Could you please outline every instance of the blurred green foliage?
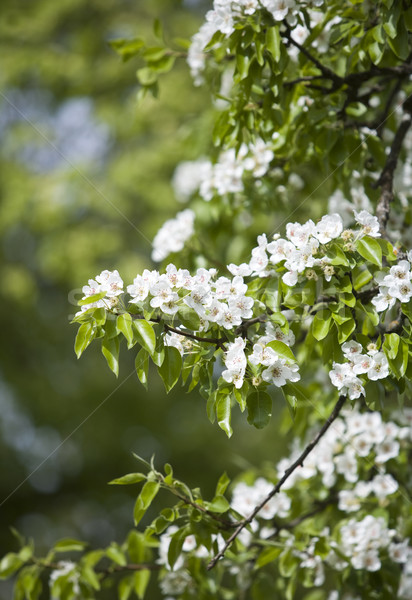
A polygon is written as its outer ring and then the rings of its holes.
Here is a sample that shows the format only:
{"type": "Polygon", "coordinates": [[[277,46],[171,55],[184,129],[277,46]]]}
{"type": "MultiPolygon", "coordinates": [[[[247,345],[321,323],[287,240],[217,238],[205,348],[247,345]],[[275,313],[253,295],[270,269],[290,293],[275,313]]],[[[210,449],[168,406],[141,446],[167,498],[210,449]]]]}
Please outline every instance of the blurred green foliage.
{"type": "MultiPolygon", "coordinates": [[[[159,462],[172,462],[178,475],[190,483],[205,486],[206,493],[224,469],[257,464],[275,447],[271,432],[260,433],[240,422],[230,446],[223,432],[205,422],[205,401],[197,395],[184,395],[177,389],[166,399],[161,382],[155,379],[146,393],[137,381],[131,356],[122,357],[118,382],[107,371],[100,353],[93,347],[79,364],[73,355],[74,328],[69,326],[68,301],[75,304],[76,290],[103,268],[118,268],[127,279],[150,265],[150,241],[161,224],[177,211],[170,180],[178,160],[194,158],[208,149],[211,141],[194,135],[209,121],[204,90],[194,89],[184,64],[163,78],[159,100],[149,98],[137,106],[136,60],[123,63],[108,43],[118,37],[152,36],[153,18],[161,16],[168,37],[192,35],[201,20],[204,5],[168,0],[138,2],[107,0],[34,0],[30,2],[3,0],[0,18],[0,195],[1,344],[0,349],[0,450],[3,458],[0,491],[2,522],[0,541],[3,553],[13,544],[9,525],[34,538],[41,550],[62,536],[87,538],[94,545],[121,538],[130,527],[134,490],[105,487],[107,482],[132,468],[132,450],[147,458],[155,452],[159,462]]],[[[4,583],[0,597],[5,600],[11,593],[4,583]]]]}

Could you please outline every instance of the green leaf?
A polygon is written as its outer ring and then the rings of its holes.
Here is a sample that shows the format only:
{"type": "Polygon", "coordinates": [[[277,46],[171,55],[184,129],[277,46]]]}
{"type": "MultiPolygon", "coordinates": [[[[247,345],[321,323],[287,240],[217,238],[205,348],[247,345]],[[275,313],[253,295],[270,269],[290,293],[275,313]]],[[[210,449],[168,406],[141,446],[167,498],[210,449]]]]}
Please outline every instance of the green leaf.
{"type": "Polygon", "coordinates": [[[227,392],[219,392],[217,395],[216,407],[216,411],[218,423],[219,427],[224,431],[229,439],[233,432],[231,425],[231,394],[227,392]]]}
{"type": "Polygon", "coordinates": [[[140,521],[156,496],[160,488],[159,482],[155,481],[147,481],[143,487],[141,492],[136,501],[134,509],[134,520],[136,526],[140,521]]]}
{"type": "Polygon", "coordinates": [[[126,557],[118,545],[113,542],[112,543],[106,550],[106,556],[111,560],[118,565],[123,566],[125,566],[127,563],[126,557]]]}
{"type": "Polygon", "coordinates": [[[145,44],[143,40],[139,38],[129,40],[121,39],[110,40],[109,44],[122,58],[125,61],[138,54],[139,54],[143,47],[144,48],[145,44]]]}
{"type": "Polygon", "coordinates": [[[363,265],[361,266],[357,266],[353,269],[352,274],[353,285],[355,290],[357,291],[369,283],[373,278],[372,273],[363,265]]]}
{"type": "Polygon", "coordinates": [[[150,580],[151,574],[150,570],[146,569],[142,569],[134,574],[134,589],[136,594],[140,600],[143,600],[148,585],[150,580]]]}
{"type": "Polygon", "coordinates": [[[168,552],[168,563],[173,570],[173,567],[179,557],[181,553],[183,544],[185,539],[190,532],[189,528],[186,525],[174,533],[170,541],[168,552]]]}
{"type": "Polygon", "coordinates": [[[120,581],[118,587],[118,596],[119,600],[129,600],[129,598],[132,592],[133,588],[133,576],[127,576],[120,581]]]}
{"type": "Polygon", "coordinates": [[[94,328],[92,323],[88,322],[81,325],[77,333],[75,343],[75,351],[77,358],[81,358],[80,357],[84,351],[89,345],[93,338],[94,328]]]}
{"type": "Polygon", "coordinates": [[[130,473],[118,478],[113,479],[109,483],[109,485],[128,485],[138,483],[147,479],[147,478],[144,474],[140,473],[130,473]]]}
{"type": "Polygon", "coordinates": [[[183,306],[179,308],[178,315],[182,325],[188,329],[194,331],[198,331],[200,327],[200,318],[194,310],[188,306],[183,306]]]}
{"type": "Polygon", "coordinates": [[[85,542],[84,542],[69,538],[64,539],[59,541],[54,545],[54,550],[57,552],[83,551],[87,545],[85,542]]]}
{"type": "Polygon", "coordinates": [[[399,335],[395,333],[385,334],[385,339],[383,344],[383,348],[388,357],[393,360],[397,357],[399,347],[400,339],[399,335]]]}
{"type": "Polygon", "coordinates": [[[269,423],[272,413],[272,399],[268,393],[256,391],[251,393],[247,398],[247,403],[248,415],[247,419],[249,423],[258,429],[261,429],[269,423]]]}
{"type": "Polygon", "coordinates": [[[283,578],[284,577],[289,578],[298,566],[299,559],[293,553],[291,548],[289,548],[281,554],[279,561],[279,571],[283,578]]]}
{"type": "Polygon", "coordinates": [[[331,326],[332,316],[329,310],[325,309],[326,310],[321,310],[316,313],[312,323],[312,333],[315,339],[319,341],[323,340],[327,335],[329,331],[331,326]]]}
{"type": "Polygon", "coordinates": [[[279,27],[277,25],[272,27],[268,27],[266,31],[266,46],[268,50],[271,54],[275,62],[279,62],[281,54],[280,51],[281,40],[279,31],[279,27]]]}
{"type": "Polygon", "coordinates": [[[126,338],[129,349],[133,347],[134,343],[133,321],[131,315],[128,313],[123,313],[117,317],[117,328],[119,332],[123,333],[124,337],[126,338]]]}
{"type": "Polygon", "coordinates": [[[153,327],[146,320],[142,319],[135,319],[133,322],[133,327],[135,331],[138,343],[144,348],[148,351],[151,356],[154,354],[156,347],[156,336],[153,327]]]}
{"type": "Polygon", "coordinates": [[[249,55],[245,53],[237,52],[236,55],[236,62],[237,72],[238,72],[240,76],[240,80],[241,80],[245,79],[248,75],[250,62],[250,57],[249,55]]]}
{"type": "Polygon", "coordinates": [[[148,382],[149,360],[149,353],[143,348],[141,348],[136,357],[135,362],[135,366],[137,375],[140,381],[145,388],[148,389],[148,382]]]}
{"type": "Polygon", "coordinates": [[[157,82],[157,73],[153,71],[150,67],[144,67],[139,69],[138,69],[136,73],[138,81],[144,86],[150,86],[157,82]]]}
{"type": "Polygon", "coordinates": [[[206,410],[209,421],[213,424],[216,418],[216,395],[217,394],[214,393],[210,394],[207,400],[206,410]]]}
{"type": "Polygon", "coordinates": [[[178,380],[182,370],[182,358],[179,351],[175,348],[167,345],[164,349],[165,355],[163,363],[158,369],[159,374],[164,382],[165,388],[167,393],[174,387],[178,380]]]}
{"type": "Polygon", "coordinates": [[[335,266],[348,266],[349,262],[347,257],[341,246],[336,243],[328,243],[326,255],[329,259],[328,264],[335,266]]]}
{"type": "Polygon", "coordinates": [[[369,236],[365,236],[356,242],[356,246],[357,252],[364,258],[368,261],[380,267],[382,266],[382,250],[380,245],[377,240],[369,236]]]}
{"type": "Polygon", "coordinates": [[[102,299],[106,296],[106,292],[104,291],[105,292],[100,292],[84,298],[80,300],[76,303],[80,306],[91,304],[98,301],[102,299]]]}
{"type": "Polygon", "coordinates": [[[225,492],[227,488],[230,483],[230,480],[226,473],[227,472],[224,472],[219,479],[217,484],[215,493],[218,497],[218,495],[223,495],[225,492]]]}
{"type": "Polygon", "coordinates": [[[282,547],[268,547],[263,549],[263,551],[259,555],[256,561],[256,567],[261,568],[267,564],[277,559],[282,551],[282,547]]]}
{"type": "Polygon", "coordinates": [[[119,346],[120,346],[118,337],[112,339],[108,339],[105,337],[102,341],[102,352],[106,360],[109,367],[117,377],[119,370],[119,363],[118,359],[119,355],[119,346]]]}
{"type": "Polygon", "coordinates": [[[153,31],[155,36],[160,42],[164,42],[164,37],[163,28],[162,24],[158,18],[157,17],[154,21],[153,26],[153,31]]]}
{"type": "Polygon", "coordinates": [[[226,512],[230,509],[230,505],[227,499],[222,495],[216,495],[212,502],[208,504],[208,509],[212,512],[221,514],[222,513],[226,512]]]}
{"type": "Polygon", "coordinates": [[[18,570],[24,563],[22,559],[18,555],[14,553],[7,553],[2,559],[0,563],[0,579],[6,579],[18,570]]]}
{"type": "Polygon", "coordinates": [[[290,347],[283,342],[276,340],[268,343],[267,346],[271,348],[282,358],[286,359],[287,362],[297,362],[290,347]]]}
{"type": "Polygon", "coordinates": [[[352,319],[351,319],[346,321],[341,324],[337,324],[338,334],[338,340],[340,344],[341,344],[346,341],[356,328],[356,324],[354,320],[352,319]]]}

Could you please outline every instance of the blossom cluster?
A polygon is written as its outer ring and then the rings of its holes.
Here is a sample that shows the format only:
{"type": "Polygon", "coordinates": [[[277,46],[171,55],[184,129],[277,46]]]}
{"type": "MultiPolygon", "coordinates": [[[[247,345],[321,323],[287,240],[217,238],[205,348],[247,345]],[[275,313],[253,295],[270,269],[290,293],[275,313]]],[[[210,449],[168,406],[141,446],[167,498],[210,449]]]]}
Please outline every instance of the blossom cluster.
{"type": "MultiPolygon", "coordinates": [[[[205,67],[205,48],[217,32],[221,33],[228,38],[235,30],[236,23],[243,17],[254,14],[259,10],[266,9],[277,23],[286,19],[290,26],[295,27],[297,23],[297,17],[303,3],[295,0],[214,0],[213,9],[207,12],[205,21],[197,32],[192,38],[187,60],[196,86],[202,83],[202,73],[205,67]]],[[[314,0],[305,2],[305,6],[311,5],[318,7],[323,4],[323,0],[314,0]]]]}
{"type": "MultiPolygon", "coordinates": [[[[389,273],[378,280],[379,286],[379,293],[371,300],[378,312],[381,312],[393,306],[398,299],[402,304],[408,302],[412,297],[412,272],[410,260],[401,260],[399,263],[391,267],[389,273]]],[[[412,256],[408,256],[411,260],[412,256]]]]}
{"type": "Polygon", "coordinates": [[[351,400],[359,398],[361,395],[365,396],[365,391],[361,379],[357,376],[362,374],[366,375],[368,379],[374,381],[388,377],[389,373],[389,366],[387,358],[383,352],[378,352],[375,345],[371,344],[367,354],[362,354],[363,349],[360,343],[353,341],[343,343],[342,350],[344,355],[348,362],[342,363],[333,362],[333,369],[329,372],[329,376],[333,385],[339,390],[341,394],[347,394],[351,400]]]}
{"type": "Polygon", "coordinates": [[[173,183],[174,189],[178,198],[185,201],[198,189],[201,197],[206,201],[210,201],[216,193],[221,197],[231,193],[243,192],[244,188],[243,177],[245,173],[257,178],[261,177],[267,173],[270,164],[274,157],[274,153],[271,148],[271,144],[258,137],[255,142],[248,144],[242,144],[238,152],[233,148],[227,149],[221,153],[216,163],[203,159],[192,161],[186,161],[180,164],[174,174],[173,183]]]}
{"type": "Polygon", "coordinates": [[[194,226],[195,214],[191,209],[187,209],[177,214],[175,218],[166,221],[157,233],[153,241],[152,259],[156,262],[160,262],[166,258],[170,253],[178,252],[182,250],[186,241],[194,234],[194,226]]]}
{"type": "MultiPolygon", "coordinates": [[[[282,275],[283,282],[292,288],[298,281],[299,275],[309,269],[312,276],[316,267],[321,269],[326,281],[330,281],[335,271],[321,247],[335,239],[339,238],[343,231],[343,221],[338,213],[330,215],[324,215],[316,225],[310,218],[305,224],[291,223],[286,224],[286,240],[276,233],[273,240],[269,244],[265,234],[258,236],[258,246],[253,249],[251,260],[238,266],[233,264],[227,266],[233,275],[266,277],[272,274],[271,265],[283,265],[288,271],[282,275]]],[[[355,236],[359,239],[366,235],[373,237],[380,237],[378,219],[363,209],[358,213],[354,210],[355,220],[360,227],[356,232],[347,232],[351,239],[355,236]]]]}
{"type": "MultiPolygon", "coordinates": [[[[249,319],[253,313],[254,298],[247,296],[248,287],[241,276],[236,276],[231,279],[222,276],[215,280],[216,269],[207,269],[199,268],[193,277],[187,269],[178,269],[171,264],[166,267],[166,273],[162,274],[155,270],[144,270],[143,275],[137,275],[132,284],[127,286],[127,291],[130,296],[130,302],[142,308],[145,306],[159,310],[166,315],[175,315],[181,307],[187,306],[194,310],[201,320],[200,330],[205,331],[209,329],[210,324],[216,324],[226,329],[232,329],[240,325],[243,319],[249,319]]],[[[99,293],[106,293],[105,297],[82,306],[82,312],[90,308],[102,307],[111,308],[115,307],[119,301],[118,297],[123,291],[123,282],[117,271],[104,271],[93,280],[89,280],[89,284],[83,287],[84,299],[99,293]]]]}
{"type": "MultiPolygon", "coordinates": [[[[340,475],[351,486],[348,494],[343,488],[339,493],[339,509],[345,512],[351,512],[359,509],[363,501],[372,493],[380,500],[397,491],[398,486],[394,479],[384,471],[384,464],[398,456],[401,448],[412,439],[412,425],[400,426],[391,421],[384,422],[380,413],[376,412],[361,413],[355,408],[336,420],[307,458],[303,466],[292,474],[284,484],[283,490],[291,489],[300,481],[320,476],[323,485],[327,488],[332,488],[340,475]],[[362,465],[379,465],[378,474],[368,482],[359,482],[362,465]],[[358,460],[367,458],[372,459],[366,463],[358,460]]],[[[278,464],[277,471],[280,478],[289,464],[298,457],[302,449],[298,446],[289,459],[282,459],[278,464]]]]}
{"type": "Polygon", "coordinates": [[[104,270],[94,279],[88,279],[88,285],[83,286],[82,291],[84,295],[82,299],[83,301],[90,297],[104,294],[104,297],[90,303],[84,304],[79,312],[76,316],[84,312],[90,308],[106,308],[111,309],[116,307],[119,301],[119,297],[123,292],[124,283],[117,270],[112,271],[104,270]]]}
{"type": "MultiPolygon", "coordinates": [[[[384,422],[379,412],[361,413],[355,408],[345,412],[337,419],[305,460],[304,464],[291,475],[281,490],[266,502],[250,524],[250,528],[240,533],[239,540],[248,549],[255,539],[268,540],[278,532],[286,549],[290,548],[293,555],[299,558],[299,568],[309,570],[313,575],[313,586],[322,586],[325,581],[325,568],[341,571],[350,565],[353,569],[374,572],[380,569],[383,561],[388,559],[404,567],[398,596],[408,598],[407,586],[412,580],[412,549],[404,538],[381,517],[370,514],[370,509],[365,505],[366,517],[362,505],[372,493],[379,503],[385,505],[387,497],[398,491],[398,484],[394,477],[384,470],[385,463],[395,458],[412,440],[412,414],[405,413],[404,426],[391,421],[384,422]],[[311,536],[305,548],[288,529],[282,529],[278,520],[290,518],[299,487],[299,483],[320,476],[324,488],[332,489],[340,476],[349,488],[340,490],[338,494],[338,509],[345,513],[359,513],[349,520],[344,520],[333,537],[328,526],[317,536],[311,536]],[[316,545],[320,538],[324,537],[331,549],[325,559],[316,553],[316,545]],[[376,465],[378,472],[373,478],[366,474],[370,464],[376,465]],[[273,520],[277,521],[275,529],[273,520]]],[[[168,562],[168,551],[173,533],[178,529],[173,524],[160,538],[159,557],[158,562],[167,569],[162,588],[164,594],[178,595],[190,584],[185,567],[186,560],[191,554],[209,561],[212,553],[191,534],[185,538],[181,553],[172,570],[168,562]]],[[[230,505],[232,509],[243,517],[247,517],[269,496],[275,484],[263,477],[258,477],[252,483],[241,481],[233,485],[230,505]]],[[[303,449],[296,446],[290,458],[280,460],[276,468],[279,479],[303,449]]],[[[225,544],[222,536],[213,534],[212,538],[219,550],[225,544]]]]}

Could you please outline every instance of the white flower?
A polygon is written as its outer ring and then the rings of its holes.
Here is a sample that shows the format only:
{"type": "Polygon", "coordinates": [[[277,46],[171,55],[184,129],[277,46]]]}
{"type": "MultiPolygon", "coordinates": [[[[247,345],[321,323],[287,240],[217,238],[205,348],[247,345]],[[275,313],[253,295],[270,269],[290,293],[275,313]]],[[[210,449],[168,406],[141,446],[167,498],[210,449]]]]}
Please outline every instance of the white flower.
{"type": "Polygon", "coordinates": [[[389,294],[388,288],[384,287],[380,287],[380,293],[375,296],[371,301],[375,307],[378,312],[382,312],[387,309],[392,307],[395,303],[395,298],[389,294]]]}
{"type": "Polygon", "coordinates": [[[270,254],[270,261],[275,264],[287,259],[288,255],[295,250],[295,246],[292,242],[285,240],[281,238],[274,241],[268,244],[267,250],[270,254]]]}
{"type": "Polygon", "coordinates": [[[253,347],[253,352],[248,358],[249,362],[254,365],[258,365],[261,364],[265,366],[269,366],[275,363],[279,358],[279,357],[272,348],[266,347],[260,343],[256,343],[253,347]]]}
{"type": "Polygon", "coordinates": [[[261,0],[262,5],[272,14],[273,18],[277,21],[282,21],[288,14],[289,10],[294,9],[296,5],[295,0],[261,0]]]}
{"type": "Polygon", "coordinates": [[[382,379],[388,377],[389,373],[389,366],[387,358],[383,352],[379,352],[373,355],[372,365],[370,367],[367,372],[368,378],[371,380],[375,380],[382,379]]]}
{"type": "Polygon", "coordinates": [[[247,362],[244,350],[246,342],[242,337],[237,337],[234,342],[229,344],[228,349],[224,357],[224,363],[227,368],[222,374],[223,379],[228,382],[234,384],[237,389],[242,387],[247,362]]]}
{"type": "Polygon", "coordinates": [[[316,227],[312,220],[308,220],[304,225],[297,223],[288,223],[286,227],[286,232],[287,237],[297,248],[301,248],[307,244],[310,236],[316,232],[316,227]]]}
{"type": "Polygon", "coordinates": [[[262,378],[269,383],[273,384],[277,387],[280,387],[286,384],[287,380],[295,382],[300,380],[300,375],[298,372],[299,368],[297,364],[286,365],[285,359],[279,358],[276,362],[272,363],[269,367],[262,372],[262,378]]]}
{"type": "Polygon", "coordinates": [[[371,369],[373,362],[372,357],[365,355],[361,354],[357,354],[351,358],[353,363],[352,369],[353,373],[358,374],[356,375],[366,373],[371,369]]]}
{"type": "Polygon", "coordinates": [[[254,177],[261,177],[267,172],[270,162],[274,159],[274,154],[267,143],[260,138],[249,146],[249,150],[252,156],[245,159],[244,164],[245,169],[253,172],[254,177]]]}
{"type": "Polygon", "coordinates": [[[397,544],[392,542],[389,546],[389,555],[391,559],[395,562],[400,563],[406,563],[410,549],[408,545],[408,540],[405,540],[397,544]]]}
{"type": "Polygon", "coordinates": [[[359,212],[353,211],[355,216],[355,220],[358,224],[362,225],[362,234],[371,236],[372,237],[380,237],[379,226],[379,222],[376,216],[371,215],[368,211],[362,210],[359,212]]]}
{"type": "Polygon", "coordinates": [[[392,439],[385,439],[375,448],[376,454],[376,462],[380,464],[386,462],[392,458],[398,457],[399,453],[400,445],[396,440],[392,439]]]}
{"type": "Polygon", "coordinates": [[[268,257],[264,248],[257,247],[252,250],[252,258],[249,264],[250,268],[252,271],[252,275],[258,275],[263,272],[266,268],[268,264],[268,257]]]}
{"type": "Polygon", "coordinates": [[[174,347],[178,350],[181,355],[183,356],[184,352],[183,342],[186,341],[184,337],[174,332],[168,332],[166,336],[164,338],[164,344],[165,346],[174,347]]]}
{"type": "Polygon", "coordinates": [[[409,302],[409,301],[412,296],[412,283],[408,280],[396,285],[391,285],[388,290],[390,296],[399,300],[403,303],[409,302]]]}
{"type": "Polygon", "coordinates": [[[353,490],[341,490],[338,495],[339,500],[338,501],[338,506],[339,510],[346,512],[353,512],[359,510],[361,506],[359,499],[353,490]]]}
{"type": "Polygon", "coordinates": [[[254,304],[254,300],[253,298],[241,295],[240,295],[229,298],[228,304],[230,310],[237,309],[240,311],[240,316],[244,319],[250,319],[253,314],[252,308],[254,304]]]}
{"type": "Polygon", "coordinates": [[[371,486],[372,490],[376,496],[380,499],[386,498],[387,496],[392,494],[396,492],[399,486],[396,480],[389,474],[385,474],[381,475],[376,475],[371,482],[371,486]]]}
{"type": "Polygon", "coordinates": [[[101,290],[106,292],[106,296],[110,298],[116,297],[123,293],[123,281],[119,274],[117,270],[112,271],[103,270],[100,275],[96,276],[96,280],[101,286],[101,290]]]}
{"type": "Polygon", "coordinates": [[[316,224],[316,230],[313,235],[318,239],[321,244],[325,244],[338,237],[341,233],[343,229],[343,223],[341,218],[339,214],[335,213],[331,215],[323,216],[321,220],[316,224]]]}
{"type": "Polygon", "coordinates": [[[232,263],[227,266],[227,267],[230,272],[234,276],[238,275],[243,277],[248,276],[252,273],[252,270],[249,264],[245,263],[242,263],[242,264],[238,266],[232,263]]]}
{"type": "Polygon", "coordinates": [[[172,180],[172,184],[174,192],[178,200],[185,203],[198,189],[201,183],[208,175],[211,164],[209,160],[202,159],[191,161],[185,161],[180,163],[175,170],[172,180]]]}
{"type": "Polygon", "coordinates": [[[210,303],[211,299],[211,291],[209,286],[203,285],[195,285],[191,291],[189,295],[184,298],[184,302],[202,316],[204,316],[204,307],[210,303]]]}
{"type": "Polygon", "coordinates": [[[135,303],[143,302],[147,297],[149,293],[149,283],[143,279],[142,275],[137,275],[133,281],[133,284],[127,286],[127,291],[131,297],[131,302],[137,302],[135,303]]]}
{"type": "Polygon", "coordinates": [[[225,304],[221,302],[221,315],[217,318],[215,322],[226,329],[231,329],[240,325],[242,321],[241,312],[238,308],[230,308],[225,304]]]}
{"type": "Polygon", "coordinates": [[[287,271],[282,277],[283,282],[288,286],[293,288],[296,284],[298,280],[298,272],[296,271],[287,271]]]}
{"type": "Polygon", "coordinates": [[[357,355],[358,355],[362,352],[362,348],[361,344],[358,343],[352,340],[348,342],[345,342],[342,346],[342,351],[345,357],[351,360],[357,355]]]}
{"type": "Polygon", "coordinates": [[[352,566],[356,569],[363,569],[371,572],[378,571],[381,567],[381,562],[379,558],[379,552],[375,549],[371,549],[364,552],[360,552],[354,555],[351,559],[352,566]]]}
{"type": "Polygon", "coordinates": [[[152,259],[156,262],[160,262],[171,253],[178,252],[182,250],[186,241],[194,234],[194,223],[195,215],[192,210],[186,209],[176,215],[175,219],[167,220],[157,233],[153,241],[152,259]]]}

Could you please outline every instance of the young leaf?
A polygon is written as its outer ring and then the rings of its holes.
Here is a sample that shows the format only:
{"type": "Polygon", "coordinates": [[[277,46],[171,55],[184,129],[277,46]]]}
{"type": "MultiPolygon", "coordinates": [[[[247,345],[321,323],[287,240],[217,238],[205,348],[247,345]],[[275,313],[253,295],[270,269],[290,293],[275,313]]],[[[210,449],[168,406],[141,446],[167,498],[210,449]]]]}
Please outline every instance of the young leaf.
{"type": "Polygon", "coordinates": [[[119,337],[108,339],[105,337],[102,341],[102,352],[106,360],[109,367],[117,377],[119,370],[119,363],[118,359],[119,355],[119,337]]]}
{"type": "Polygon", "coordinates": [[[279,28],[276,24],[275,26],[267,28],[266,35],[266,46],[268,50],[272,55],[275,62],[279,62],[280,58],[280,48],[281,40],[279,30],[279,28]]]}
{"type": "Polygon", "coordinates": [[[175,564],[181,553],[183,544],[185,539],[190,532],[189,528],[186,525],[174,533],[172,537],[169,545],[168,554],[168,563],[172,569],[175,564]]]}
{"type": "Polygon", "coordinates": [[[312,334],[315,339],[319,341],[323,340],[327,335],[330,329],[332,317],[330,311],[326,310],[321,310],[316,313],[312,323],[312,334]]]}
{"type": "Polygon", "coordinates": [[[136,357],[135,362],[135,366],[137,375],[140,381],[145,388],[148,389],[148,381],[149,359],[149,355],[147,351],[143,348],[141,348],[136,357]]]}
{"type": "Polygon", "coordinates": [[[287,362],[296,362],[296,360],[291,349],[283,342],[276,340],[268,343],[267,346],[271,348],[282,358],[286,359],[287,362]]]}
{"type": "Polygon", "coordinates": [[[216,411],[218,423],[219,427],[224,431],[229,439],[233,432],[230,422],[231,420],[231,394],[226,392],[222,392],[217,395],[216,407],[216,411]]]}
{"type": "Polygon", "coordinates": [[[357,252],[364,258],[368,261],[380,267],[382,266],[382,250],[380,245],[377,240],[369,236],[365,236],[356,242],[356,246],[357,252]]]}
{"type": "Polygon", "coordinates": [[[139,523],[157,494],[160,488],[159,482],[155,481],[147,481],[144,485],[140,494],[137,499],[134,509],[134,520],[136,526],[139,523]]]}
{"type": "Polygon", "coordinates": [[[247,398],[247,403],[248,415],[247,419],[249,423],[258,429],[265,427],[269,423],[272,413],[272,400],[269,394],[265,392],[260,392],[256,391],[251,393],[247,398]]]}
{"type": "Polygon", "coordinates": [[[123,334],[127,341],[128,347],[129,349],[134,346],[134,342],[133,323],[131,315],[128,313],[123,313],[117,317],[117,327],[119,331],[123,334]]]}
{"type": "Polygon", "coordinates": [[[133,322],[133,328],[134,328],[138,343],[150,353],[151,357],[155,351],[156,347],[156,338],[154,330],[152,326],[146,320],[142,319],[135,319],[133,322]]]}
{"type": "Polygon", "coordinates": [[[160,367],[158,367],[158,371],[164,383],[167,393],[175,386],[181,373],[182,367],[182,358],[179,351],[175,348],[171,346],[167,346],[164,348],[165,356],[164,361],[160,367]]]}
{"type": "Polygon", "coordinates": [[[94,328],[92,323],[88,322],[84,323],[80,326],[76,336],[75,345],[75,352],[78,359],[93,339],[94,328]]]}
{"type": "Polygon", "coordinates": [[[118,478],[113,479],[109,483],[109,485],[128,485],[138,483],[147,479],[147,478],[144,474],[140,473],[130,473],[118,478]]]}

